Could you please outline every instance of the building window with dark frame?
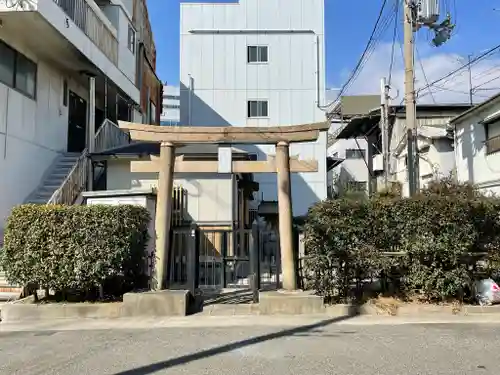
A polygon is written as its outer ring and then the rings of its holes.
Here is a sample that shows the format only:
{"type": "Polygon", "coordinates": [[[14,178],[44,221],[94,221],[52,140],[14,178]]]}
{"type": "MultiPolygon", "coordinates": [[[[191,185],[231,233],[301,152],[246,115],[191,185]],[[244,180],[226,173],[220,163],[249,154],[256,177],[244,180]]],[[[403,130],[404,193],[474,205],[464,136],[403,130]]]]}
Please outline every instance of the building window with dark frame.
{"type": "Polygon", "coordinates": [[[134,55],[135,53],[136,35],[136,33],[132,26],[129,23],[128,30],[128,48],[134,55]]]}
{"type": "Polygon", "coordinates": [[[366,150],[360,149],[346,149],[346,159],[365,159],[366,150]]]}
{"type": "Polygon", "coordinates": [[[2,41],[0,39],[0,82],[18,91],[32,99],[36,99],[37,64],[2,41]]]}
{"type": "Polygon", "coordinates": [[[349,181],[348,180],[347,185],[348,190],[352,191],[361,192],[366,192],[367,188],[367,182],[365,181],[349,181]]]}
{"type": "Polygon", "coordinates": [[[267,63],[268,61],[268,47],[266,46],[248,46],[247,49],[247,62],[250,63],[267,63]]]}
{"type": "Polygon", "coordinates": [[[268,101],[256,100],[251,100],[247,102],[247,117],[250,118],[264,118],[268,117],[268,101]]]}
{"type": "Polygon", "coordinates": [[[490,154],[495,153],[500,151],[500,119],[493,122],[484,125],[485,129],[486,141],[485,140],[486,148],[486,154],[490,154]],[[497,134],[492,136],[493,131],[492,133],[491,128],[496,127],[494,134],[497,134]]]}

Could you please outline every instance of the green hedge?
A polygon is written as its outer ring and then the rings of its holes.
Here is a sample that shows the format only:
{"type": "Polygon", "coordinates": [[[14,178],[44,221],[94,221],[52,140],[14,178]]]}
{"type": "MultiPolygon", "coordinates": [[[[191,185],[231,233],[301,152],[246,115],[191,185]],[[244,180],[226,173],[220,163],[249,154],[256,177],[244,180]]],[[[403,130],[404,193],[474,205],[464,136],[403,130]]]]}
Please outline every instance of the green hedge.
{"type": "Polygon", "coordinates": [[[494,271],[500,252],[500,201],[495,198],[481,197],[474,188],[467,185],[458,185],[446,181],[432,184],[417,197],[405,199],[384,196],[362,201],[347,199],[329,200],[319,203],[310,210],[305,226],[306,266],[307,282],[309,286],[328,298],[350,299],[355,292],[361,293],[368,280],[381,280],[382,291],[407,295],[417,292],[428,300],[461,298],[470,294],[472,282],[494,271]],[[487,260],[481,264],[477,259],[487,260]]]}
{"type": "Polygon", "coordinates": [[[37,205],[22,205],[13,210],[8,220],[5,232],[3,253],[0,262],[0,268],[4,269],[10,282],[21,285],[34,284],[57,291],[76,290],[88,290],[102,285],[108,280],[118,278],[130,285],[139,280],[144,273],[145,255],[145,247],[148,240],[148,226],[150,218],[146,208],[127,205],[114,206],[100,205],[77,206],[37,205]]]}

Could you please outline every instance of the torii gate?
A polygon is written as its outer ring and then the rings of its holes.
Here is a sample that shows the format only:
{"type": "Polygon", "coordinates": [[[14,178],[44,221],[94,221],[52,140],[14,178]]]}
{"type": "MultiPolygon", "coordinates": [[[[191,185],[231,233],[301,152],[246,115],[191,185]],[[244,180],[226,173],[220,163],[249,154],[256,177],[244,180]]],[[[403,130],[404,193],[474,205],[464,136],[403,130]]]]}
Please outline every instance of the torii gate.
{"type": "Polygon", "coordinates": [[[181,157],[175,158],[175,147],[191,144],[276,144],[276,157],[269,156],[267,161],[231,161],[230,173],[277,173],[278,181],[279,234],[283,277],[283,289],[294,291],[297,287],[297,277],[293,249],[292,222],[293,214],[292,210],[290,176],[290,172],[318,172],[318,160],[299,160],[295,157],[290,158],[289,145],[294,142],[312,142],[317,140],[321,131],[328,131],[329,126],[328,122],[289,126],[255,127],[208,127],[186,126],[167,127],[152,125],[145,125],[119,121],[120,128],[129,132],[132,140],[161,143],[159,158],[152,156],[150,161],[131,161],[131,172],[159,172],[155,225],[156,237],[156,258],[155,267],[156,289],[165,289],[167,260],[170,249],[169,236],[171,225],[171,214],[173,202],[172,195],[174,172],[218,173],[220,161],[186,161],[181,157]]]}

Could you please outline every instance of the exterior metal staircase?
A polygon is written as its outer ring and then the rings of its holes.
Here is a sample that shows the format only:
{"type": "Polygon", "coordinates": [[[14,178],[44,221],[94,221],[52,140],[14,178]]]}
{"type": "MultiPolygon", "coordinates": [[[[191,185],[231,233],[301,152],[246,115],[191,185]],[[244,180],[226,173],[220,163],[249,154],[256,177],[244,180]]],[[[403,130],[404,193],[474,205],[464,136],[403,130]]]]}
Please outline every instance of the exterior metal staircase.
{"type": "Polygon", "coordinates": [[[63,153],[57,157],[52,166],[46,175],[42,180],[42,182],[31,196],[27,199],[26,203],[47,204],[51,199],[54,194],[63,184],[81,157],[81,154],[77,153],[63,153]]]}
{"type": "MultiPolygon", "coordinates": [[[[76,153],[63,153],[57,158],[40,185],[25,203],[46,204],[63,204],[70,205],[75,204],[81,193],[86,191],[88,168],[88,150],[86,149],[80,154],[76,153]]],[[[126,145],[130,143],[130,137],[115,124],[108,120],[105,120],[95,135],[94,144],[94,152],[98,152],[126,145]]]]}

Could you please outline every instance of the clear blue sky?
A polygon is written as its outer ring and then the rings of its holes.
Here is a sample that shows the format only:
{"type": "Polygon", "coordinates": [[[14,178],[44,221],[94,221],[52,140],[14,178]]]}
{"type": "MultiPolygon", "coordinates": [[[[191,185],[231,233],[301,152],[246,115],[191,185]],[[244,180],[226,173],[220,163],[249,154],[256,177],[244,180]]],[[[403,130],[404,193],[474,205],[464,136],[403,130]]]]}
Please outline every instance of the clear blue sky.
{"type": "MultiPolygon", "coordinates": [[[[382,0],[325,0],[327,64],[327,82],[330,87],[341,86],[346,75],[354,66],[363,50],[377,16],[382,0]]],[[[438,49],[430,48],[425,49],[425,54],[438,53],[456,53],[464,55],[480,51],[500,43],[499,25],[500,21],[500,11],[494,11],[495,7],[500,8],[500,0],[442,0],[443,4],[448,4],[457,25],[456,34],[446,45],[438,49]]],[[[158,56],[157,72],[161,80],[173,84],[177,84],[179,72],[179,2],[204,2],[204,0],[147,0],[158,56]]],[[[382,38],[382,42],[390,43],[392,39],[392,25],[382,38]]],[[[421,31],[418,38],[425,41],[427,37],[426,31],[421,31]]],[[[229,2],[237,0],[213,0],[205,2],[229,2]]],[[[395,0],[388,0],[388,4],[392,6],[395,0]]],[[[401,53],[395,56],[401,59],[401,53]]]]}

